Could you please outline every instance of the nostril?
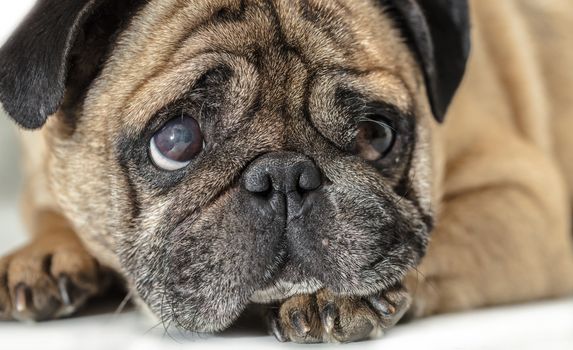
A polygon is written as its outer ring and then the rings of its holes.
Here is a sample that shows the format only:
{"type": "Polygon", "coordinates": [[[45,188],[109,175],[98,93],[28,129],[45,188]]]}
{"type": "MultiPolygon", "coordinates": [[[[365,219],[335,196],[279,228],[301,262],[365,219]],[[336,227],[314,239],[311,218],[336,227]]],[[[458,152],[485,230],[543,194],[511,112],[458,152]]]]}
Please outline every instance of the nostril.
{"type": "Polygon", "coordinates": [[[255,194],[259,194],[263,196],[271,191],[272,188],[271,183],[270,175],[266,172],[255,172],[244,178],[244,188],[248,191],[255,194]]]}
{"type": "Polygon", "coordinates": [[[300,176],[298,185],[299,189],[303,192],[313,191],[317,189],[321,186],[322,182],[320,173],[314,164],[307,164],[304,168],[300,176]]]}

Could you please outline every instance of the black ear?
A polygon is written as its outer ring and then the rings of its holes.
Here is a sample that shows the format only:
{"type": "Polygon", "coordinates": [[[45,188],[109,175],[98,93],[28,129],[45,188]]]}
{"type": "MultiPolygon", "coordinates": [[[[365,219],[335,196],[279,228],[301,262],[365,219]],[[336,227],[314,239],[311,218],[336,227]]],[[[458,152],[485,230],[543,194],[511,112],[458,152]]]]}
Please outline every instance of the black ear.
{"type": "Polygon", "coordinates": [[[442,122],[453,97],[462,80],[470,50],[470,30],[469,7],[467,0],[381,0],[386,9],[395,17],[410,46],[414,51],[423,70],[430,101],[435,118],[442,122]]]}
{"type": "MultiPolygon", "coordinates": [[[[44,125],[48,117],[56,112],[63,102],[70,73],[75,63],[88,61],[95,63],[101,59],[104,49],[99,47],[89,47],[84,54],[94,56],[94,50],[98,50],[96,57],[76,57],[82,50],[77,48],[79,40],[90,46],[100,45],[104,42],[109,46],[109,37],[117,29],[109,29],[108,26],[118,26],[128,7],[133,9],[134,0],[38,0],[32,11],[0,50],[0,101],[8,114],[23,128],[36,129],[44,125]],[[91,28],[87,34],[85,30],[91,20],[91,28]],[[92,34],[98,38],[85,37],[92,34]]],[[[85,69],[76,68],[85,76],[85,69]]]]}

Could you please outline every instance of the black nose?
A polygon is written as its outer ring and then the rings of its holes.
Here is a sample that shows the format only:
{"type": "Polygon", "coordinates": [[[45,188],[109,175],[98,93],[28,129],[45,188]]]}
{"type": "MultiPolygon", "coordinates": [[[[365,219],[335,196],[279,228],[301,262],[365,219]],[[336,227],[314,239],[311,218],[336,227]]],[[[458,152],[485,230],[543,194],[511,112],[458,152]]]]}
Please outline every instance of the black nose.
{"type": "Polygon", "coordinates": [[[248,192],[259,195],[264,196],[277,192],[284,194],[296,193],[300,195],[313,191],[320,187],[322,182],[320,173],[314,162],[302,155],[288,152],[278,152],[265,155],[254,161],[243,174],[243,186],[248,192]]]}

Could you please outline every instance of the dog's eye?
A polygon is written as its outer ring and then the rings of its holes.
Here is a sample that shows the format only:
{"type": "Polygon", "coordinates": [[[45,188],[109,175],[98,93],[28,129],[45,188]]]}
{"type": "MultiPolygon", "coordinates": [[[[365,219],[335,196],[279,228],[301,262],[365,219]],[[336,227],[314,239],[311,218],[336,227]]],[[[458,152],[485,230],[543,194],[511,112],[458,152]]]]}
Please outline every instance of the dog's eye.
{"type": "Polygon", "coordinates": [[[174,171],[184,168],[203,150],[203,138],[199,124],[195,119],[187,116],[183,116],[174,119],[166,123],[159,132],[152,137],[150,145],[150,154],[153,161],[157,166],[165,170],[174,171]]]}
{"type": "Polygon", "coordinates": [[[356,151],[360,156],[369,161],[376,161],[381,159],[388,155],[394,146],[396,138],[396,132],[389,124],[383,121],[365,120],[360,123],[358,127],[358,132],[356,142],[356,151]]]}

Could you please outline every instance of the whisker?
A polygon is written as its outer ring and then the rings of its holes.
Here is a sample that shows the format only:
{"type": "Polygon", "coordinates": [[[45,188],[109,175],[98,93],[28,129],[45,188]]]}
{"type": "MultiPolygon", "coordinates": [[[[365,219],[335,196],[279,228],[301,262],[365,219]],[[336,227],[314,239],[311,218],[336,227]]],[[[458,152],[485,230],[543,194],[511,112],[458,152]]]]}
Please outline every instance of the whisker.
{"type": "Polygon", "coordinates": [[[164,323],[164,320],[161,320],[154,325],[149,328],[144,334],[145,335],[149,334],[150,333],[164,323]]]}
{"type": "Polygon", "coordinates": [[[115,316],[117,316],[122,313],[127,305],[131,300],[133,296],[133,295],[131,291],[129,291],[116,309],[114,313],[115,316]]]}

